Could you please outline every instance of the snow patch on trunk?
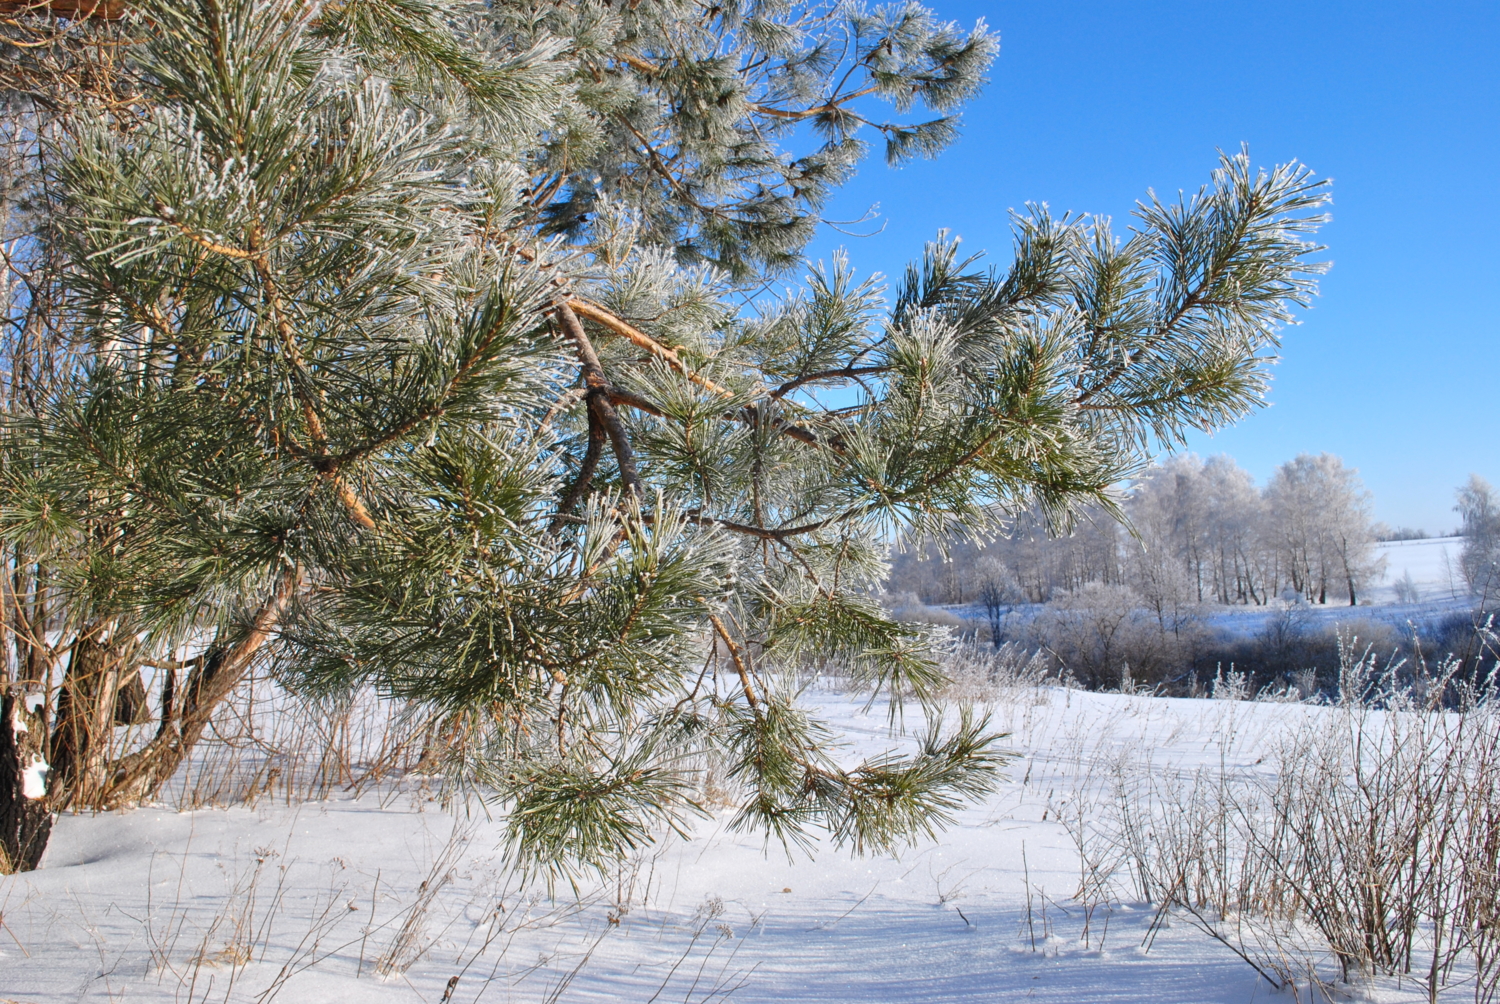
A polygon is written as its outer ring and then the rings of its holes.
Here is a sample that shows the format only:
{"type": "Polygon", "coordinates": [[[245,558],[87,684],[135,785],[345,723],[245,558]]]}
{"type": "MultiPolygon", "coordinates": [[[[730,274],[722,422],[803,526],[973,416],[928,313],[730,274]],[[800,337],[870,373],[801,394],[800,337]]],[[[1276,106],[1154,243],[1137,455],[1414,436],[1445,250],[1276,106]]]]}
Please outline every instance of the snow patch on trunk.
{"type": "Polygon", "coordinates": [[[23,796],[28,799],[36,799],[43,798],[46,794],[46,782],[51,770],[49,765],[42,757],[34,757],[31,763],[23,772],[23,796]]]}

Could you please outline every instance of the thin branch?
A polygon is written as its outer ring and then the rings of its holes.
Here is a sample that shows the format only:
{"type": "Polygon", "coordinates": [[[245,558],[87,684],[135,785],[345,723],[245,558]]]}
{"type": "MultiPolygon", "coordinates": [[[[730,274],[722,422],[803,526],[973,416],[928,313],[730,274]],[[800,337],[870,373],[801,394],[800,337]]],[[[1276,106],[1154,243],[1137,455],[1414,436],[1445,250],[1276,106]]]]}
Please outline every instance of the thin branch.
{"type": "Polygon", "coordinates": [[[627,321],[622,320],[594,303],[574,297],[568,297],[567,305],[579,314],[630,340],[632,344],[647,351],[703,389],[710,390],[723,398],[733,398],[736,392],[690,370],[677,354],[675,348],[668,348],[627,321]]]}
{"type": "Polygon", "coordinates": [[[569,390],[550,407],[538,424],[534,436],[538,436],[547,429],[551,422],[558,416],[586,397],[588,391],[588,387],[580,387],[569,390]]]}
{"type": "Polygon", "coordinates": [[[802,120],[829,112],[843,111],[842,105],[857,98],[873,93],[880,88],[873,84],[839,98],[833,99],[820,105],[800,110],[785,110],[758,104],[746,105],[750,110],[775,117],[791,120],[802,120]]]}
{"type": "Polygon", "coordinates": [[[649,76],[657,76],[662,72],[662,68],[636,56],[626,53],[615,53],[615,57],[639,72],[649,76]]]}
{"type": "MultiPolygon", "coordinates": [[[[257,258],[255,252],[213,241],[194,231],[185,224],[169,216],[162,217],[174,226],[185,236],[194,243],[215,254],[239,260],[246,260],[253,261],[257,258]]],[[[164,209],[159,204],[158,212],[163,213],[164,209]]]]}
{"type": "Polygon", "coordinates": [[[577,476],[558,506],[557,511],[548,527],[548,534],[556,534],[588,491],[599,461],[606,436],[595,412],[589,411],[589,436],[587,448],[577,476]]]}
{"type": "Polygon", "coordinates": [[[639,498],[645,496],[627,432],[610,400],[613,390],[604,373],[596,353],[577,316],[566,301],[559,301],[555,308],[555,313],[569,337],[575,342],[589,389],[587,397],[591,411],[596,415],[608,434],[621,476],[627,490],[639,498]]]}
{"type": "MultiPolygon", "coordinates": [[[[693,382],[716,394],[726,397],[735,397],[735,392],[709,379],[691,371],[678,355],[677,351],[664,345],[657,340],[601,306],[576,296],[568,295],[565,303],[575,313],[598,323],[662,360],[673,369],[693,382]]],[[[515,251],[522,259],[535,264],[536,255],[528,249],[516,246],[515,251]]],[[[553,279],[554,284],[561,288],[563,284],[561,279],[553,279]]]]}
{"type": "Polygon", "coordinates": [[[748,704],[759,718],[760,713],[758,701],[740,648],[731,636],[723,622],[716,614],[709,612],[708,618],[728,650],[741,682],[748,704]]]}
{"type": "Polygon", "coordinates": [[[770,541],[779,542],[791,537],[819,530],[845,517],[840,516],[832,517],[818,522],[783,528],[769,528],[750,525],[703,515],[699,513],[687,513],[684,518],[696,524],[718,526],[729,531],[770,541]]]}
{"type": "Polygon", "coordinates": [[[834,378],[856,379],[860,376],[882,374],[890,371],[891,367],[887,365],[853,366],[821,371],[797,377],[784,383],[769,394],[772,399],[778,399],[807,384],[834,378]]]}

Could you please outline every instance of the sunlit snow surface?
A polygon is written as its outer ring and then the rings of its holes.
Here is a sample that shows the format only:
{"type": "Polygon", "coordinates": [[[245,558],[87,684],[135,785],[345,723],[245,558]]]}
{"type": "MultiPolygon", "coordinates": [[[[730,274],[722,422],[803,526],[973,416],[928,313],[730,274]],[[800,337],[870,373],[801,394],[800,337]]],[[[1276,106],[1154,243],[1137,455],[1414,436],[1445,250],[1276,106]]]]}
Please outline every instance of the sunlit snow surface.
{"type": "MultiPolygon", "coordinates": [[[[131,1001],[438,1002],[455,975],[452,1002],[696,1002],[1039,1001],[1209,1004],[1280,1000],[1241,960],[1182,922],[1159,932],[1148,955],[1141,948],[1153,911],[1128,897],[1095,913],[1087,947],[1081,941],[1078,855],[1057,811],[1104,796],[1119,765],[1183,776],[1200,766],[1252,773],[1280,730],[1327,708],[1101,695],[1054,690],[1025,692],[996,708],[996,724],[1013,732],[1017,759],[997,796],[967,812],[940,839],[893,858],[855,859],[833,847],[794,862],[754,837],[728,832],[729,809],[699,823],[690,842],[674,838],[641,862],[628,913],[618,913],[621,889],[587,890],[585,905],[515,892],[497,851],[499,824],[477,815],[456,824],[471,837],[444,860],[456,820],[413,785],[381,798],[180,813],[161,808],[60,819],[41,871],[0,880],[0,998],[24,1002],[131,1001]],[[404,924],[423,953],[403,974],[375,971],[404,924]],[[425,916],[411,923],[424,879],[437,889],[425,916]],[[1026,923],[1026,874],[1033,889],[1032,926],[1026,923]]],[[[892,746],[883,708],[817,689],[805,696],[849,735],[851,756],[892,746]]],[[[1397,1002],[1424,999],[1411,987],[1362,991],[1363,999],[1397,1002]]]]}
{"type": "Polygon", "coordinates": [[[1420,540],[1384,542],[1376,546],[1375,554],[1386,559],[1385,573],[1380,583],[1370,591],[1377,603],[1392,603],[1397,601],[1397,585],[1406,575],[1416,588],[1420,600],[1462,599],[1468,595],[1460,565],[1463,542],[1462,537],[1444,537],[1420,540]]]}

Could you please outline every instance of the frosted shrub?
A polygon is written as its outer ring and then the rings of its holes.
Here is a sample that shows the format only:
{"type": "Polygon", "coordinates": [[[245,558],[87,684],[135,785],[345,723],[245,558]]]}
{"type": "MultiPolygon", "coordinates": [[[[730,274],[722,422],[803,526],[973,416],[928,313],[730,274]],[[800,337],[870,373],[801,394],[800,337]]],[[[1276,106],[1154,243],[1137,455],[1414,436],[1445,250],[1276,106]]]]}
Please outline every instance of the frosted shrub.
{"type": "Polygon", "coordinates": [[[1250,695],[1249,682],[1245,673],[1237,670],[1231,665],[1229,672],[1225,674],[1221,665],[1218,669],[1211,691],[1212,699],[1242,701],[1248,699],[1250,695]]]}
{"type": "Polygon", "coordinates": [[[997,649],[974,641],[962,641],[955,644],[943,663],[950,682],[943,695],[951,700],[1014,703],[1028,699],[1040,704],[1045,698],[1044,687],[1057,685],[1069,686],[1075,683],[1066,671],[1054,670],[1052,661],[1042,651],[1030,651],[1016,643],[1005,643],[997,649]]]}
{"type": "MultiPolygon", "coordinates": [[[[1321,984],[1330,965],[1342,982],[1385,977],[1414,980],[1434,1003],[1441,992],[1464,985],[1478,1004],[1493,1002],[1500,990],[1500,708],[1480,688],[1469,686],[1462,711],[1441,711],[1441,692],[1452,685],[1450,666],[1407,673],[1345,643],[1338,705],[1306,713],[1273,746],[1262,771],[1225,765],[1188,776],[1137,769],[1118,771],[1112,814],[1104,827],[1142,898],[1180,912],[1194,925],[1235,951],[1274,985],[1321,984]]],[[[1242,693],[1232,673],[1216,679],[1215,697],[1242,693]]]]}

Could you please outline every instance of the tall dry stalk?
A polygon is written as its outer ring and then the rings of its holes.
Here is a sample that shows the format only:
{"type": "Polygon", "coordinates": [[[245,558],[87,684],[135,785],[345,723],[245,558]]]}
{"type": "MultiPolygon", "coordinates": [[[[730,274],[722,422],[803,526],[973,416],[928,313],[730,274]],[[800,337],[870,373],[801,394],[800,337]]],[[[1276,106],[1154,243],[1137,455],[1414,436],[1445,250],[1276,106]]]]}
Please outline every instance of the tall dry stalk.
{"type": "Polygon", "coordinates": [[[1318,961],[1332,959],[1343,982],[1389,976],[1419,983],[1431,1002],[1461,986],[1472,986],[1476,1004],[1490,1004],[1500,990],[1500,940],[1496,928],[1500,873],[1500,706],[1471,683],[1461,711],[1442,711],[1441,692],[1455,686],[1450,673],[1403,674],[1346,645],[1341,677],[1343,699],[1334,707],[1312,708],[1275,743],[1262,771],[1235,769],[1226,762],[1185,775],[1124,765],[1117,770],[1106,820],[1095,828],[1110,839],[1110,852],[1095,851],[1088,867],[1098,869],[1109,852],[1125,865],[1141,897],[1184,915],[1191,923],[1237,952],[1276,987],[1318,981],[1318,961]]]}

